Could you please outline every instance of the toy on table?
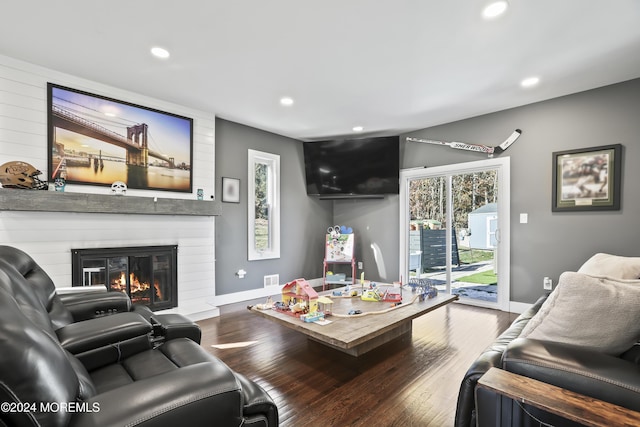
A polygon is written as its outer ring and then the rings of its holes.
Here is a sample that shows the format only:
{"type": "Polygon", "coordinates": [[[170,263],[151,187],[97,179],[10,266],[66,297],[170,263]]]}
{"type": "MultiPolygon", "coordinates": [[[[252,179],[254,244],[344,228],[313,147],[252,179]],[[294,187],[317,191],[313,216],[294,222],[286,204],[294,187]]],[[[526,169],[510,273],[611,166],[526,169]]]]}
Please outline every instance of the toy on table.
{"type": "Polygon", "coordinates": [[[315,312],[313,313],[309,313],[300,315],[300,319],[304,321],[305,322],[310,323],[315,322],[319,320],[323,320],[325,318],[325,314],[321,312],[315,312]]]}
{"type": "Polygon", "coordinates": [[[265,303],[257,304],[255,306],[257,309],[264,310],[272,309],[274,306],[274,304],[270,295],[266,300],[265,303]]]}
{"type": "Polygon", "coordinates": [[[292,281],[284,285],[282,291],[282,305],[277,304],[274,308],[278,311],[297,317],[303,314],[318,312],[318,294],[305,279],[301,278],[292,281]]]}
{"type": "Polygon", "coordinates": [[[432,284],[430,280],[426,279],[410,279],[407,285],[411,288],[412,292],[418,295],[418,298],[421,302],[427,299],[433,298],[437,296],[438,292],[437,288],[432,284]]]}
{"type": "Polygon", "coordinates": [[[382,300],[386,302],[392,302],[396,303],[402,301],[402,293],[399,291],[390,290],[386,290],[382,296],[382,300]]]}
{"type": "Polygon", "coordinates": [[[339,297],[355,297],[359,296],[358,291],[356,290],[352,290],[349,284],[343,289],[332,290],[332,296],[339,297]]]}
{"type": "Polygon", "coordinates": [[[369,289],[364,289],[361,295],[361,300],[366,301],[376,302],[381,301],[382,297],[377,289],[373,288],[369,289]]]}
{"type": "Polygon", "coordinates": [[[325,316],[332,315],[333,311],[333,301],[329,298],[325,296],[322,296],[318,298],[318,311],[324,314],[325,316]]]}

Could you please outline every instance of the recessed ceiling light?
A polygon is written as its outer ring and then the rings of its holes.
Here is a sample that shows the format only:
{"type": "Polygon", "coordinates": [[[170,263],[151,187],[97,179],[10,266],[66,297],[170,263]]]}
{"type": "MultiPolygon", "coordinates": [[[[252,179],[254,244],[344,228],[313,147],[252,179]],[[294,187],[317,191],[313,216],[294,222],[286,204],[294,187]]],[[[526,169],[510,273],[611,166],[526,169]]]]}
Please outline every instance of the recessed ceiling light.
{"type": "Polygon", "coordinates": [[[169,58],[170,54],[166,49],[159,47],[154,47],[152,48],[151,49],[151,53],[156,57],[164,59],[169,58]]]}
{"type": "Polygon", "coordinates": [[[285,106],[289,106],[293,105],[294,101],[291,97],[284,97],[280,99],[280,101],[281,105],[285,106]]]}
{"type": "Polygon", "coordinates": [[[355,132],[361,132],[365,129],[361,126],[356,126],[351,129],[355,132]]]}
{"type": "Polygon", "coordinates": [[[482,16],[486,19],[492,19],[497,17],[505,13],[508,7],[508,1],[504,0],[497,0],[499,1],[494,1],[490,3],[484,8],[482,12],[482,16]]]}
{"type": "Polygon", "coordinates": [[[521,86],[525,88],[527,88],[535,86],[539,83],[540,80],[539,77],[530,77],[521,81],[521,86]]]}

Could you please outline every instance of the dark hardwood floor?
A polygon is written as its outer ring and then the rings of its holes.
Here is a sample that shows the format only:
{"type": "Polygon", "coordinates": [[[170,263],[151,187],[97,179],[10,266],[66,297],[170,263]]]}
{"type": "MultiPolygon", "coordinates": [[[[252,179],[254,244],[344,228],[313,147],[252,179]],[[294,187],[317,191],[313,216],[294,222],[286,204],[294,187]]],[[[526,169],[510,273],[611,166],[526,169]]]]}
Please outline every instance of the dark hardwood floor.
{"type": "Polygon", "coordinates": [[[414,320],[412,336],[395,340],[357,358],[336,351],[308,339],[304,336],[249,312],[245,306],[264,301],[255,301],[221,307],[221,317],[198,322],[203,330],[202,345],[234,370],[254,380],[269,392],[279,408],[280,424],[285,427],[328,426],[452,426],[453,422],[459,385],[469,365],[515,318],[514,314],[453,303],[414,320]],[[210,346],[245,342],[256,342],[242,347],[219,349],[210,346]]]}

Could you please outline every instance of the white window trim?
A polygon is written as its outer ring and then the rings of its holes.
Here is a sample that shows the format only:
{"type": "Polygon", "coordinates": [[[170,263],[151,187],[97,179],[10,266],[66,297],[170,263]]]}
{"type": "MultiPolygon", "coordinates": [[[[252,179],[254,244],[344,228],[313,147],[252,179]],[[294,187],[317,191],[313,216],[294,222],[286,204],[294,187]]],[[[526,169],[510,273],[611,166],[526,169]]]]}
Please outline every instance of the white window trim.
{"type": "Polygon", "coordinates": [[[248,156],[248,261],[280,258],[280,155],[248,149],[248,156]],[[270,245],[269,249],[262,251],[255,250],[255,163],[265,163],[272,171],[268,192],[271,196],[270,211],[270,245]]]}
{"type": "MultiPolygon", "coordinates": [[[[399,264],[401,277],[408,277],[409,265],[409,255],[408,251],[409,237],[409,225],[410,219],[408,209],[409,187],[409,181],[417,177],[432,175],[438,175],[449,176],[455,174],[471,173],[489,168],[495,168],[498,172],[499,199],[498,210],[499,223],[498,227],[500,243],[498,250],[498,262],[497,270],[500,277],[500,286],[497,303],[484,303],[480,301],[470,301],[469,304],[508,311],[510,303],[510,157],[505,157],[426,168],[405,169],[400,171],[400,193],[399,197],[400,219],[400,231],[399,264]]],[[[448,239],[447,244],[448,252],[451,247],[451,243],[448,239]]],[[[452,281],[448,273],[447,281],[452,281]]],[[[451,193],[446,197],[451,200],[451,193]]],[[[447,233],[449,239],[451,233],[447,233]]]]}

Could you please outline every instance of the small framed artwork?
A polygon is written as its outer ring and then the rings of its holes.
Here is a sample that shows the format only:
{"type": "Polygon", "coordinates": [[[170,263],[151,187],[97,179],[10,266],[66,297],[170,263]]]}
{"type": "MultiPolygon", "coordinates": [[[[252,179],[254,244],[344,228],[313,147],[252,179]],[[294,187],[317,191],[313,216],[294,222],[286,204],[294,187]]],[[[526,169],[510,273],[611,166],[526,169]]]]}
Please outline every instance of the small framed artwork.
{"type": "Polygon", "coordinates": [[[622,144],[616,144],[582,149],[563,151],[553,153],[553,169],[552,212],[570,211],[620,210],[622,144]]]}
{"type": "Polygon", "coordinates": [[[224,177],[222,177],[222,202],[236,203],[240,203],[240,179],[224,177]]]}

